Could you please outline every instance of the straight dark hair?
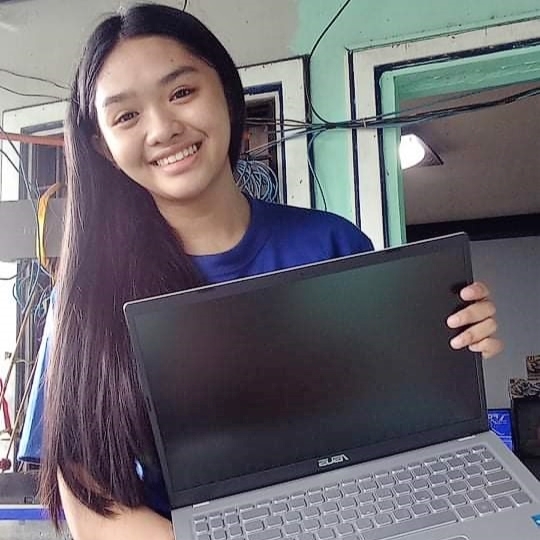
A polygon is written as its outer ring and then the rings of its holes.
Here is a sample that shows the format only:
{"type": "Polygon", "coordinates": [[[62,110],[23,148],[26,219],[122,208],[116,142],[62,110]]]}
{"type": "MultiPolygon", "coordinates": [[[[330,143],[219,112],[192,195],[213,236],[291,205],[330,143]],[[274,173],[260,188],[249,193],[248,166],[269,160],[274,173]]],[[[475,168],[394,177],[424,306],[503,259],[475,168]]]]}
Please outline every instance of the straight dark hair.
{"type": "Polygon", "coordinates": [[[180,10],[156,4],[140,4],[101,22],[87,41],[73,84],[66,122],[67,202],[65,226],[54,303],[55,334],[47,381],[44,418],[44,435],[40,482],[40,497],[58,528],[61,506],[57,475],[60,471],[67,486],[82,504],[101,515],[110,515],[116,505],[135,507],[144,504],[143,485],[136,471],[136,461],[144,465],[155,460],[154,445],[122,310],[125,301],[175,291],[201,285],[203,281],[174,231],[159,212],[150,194],[118,169],[95,149],[95,138],[99,134],[95,106],[96,82],[105,60],[120,41],[141,36],[161,36],[174,39],[215,69],[220,78],[228,104],[231,123],[229,159],[233,169],[239,156],[245,116],[244,94],[238,71],[223,45],[198,19],[180,10]]]}

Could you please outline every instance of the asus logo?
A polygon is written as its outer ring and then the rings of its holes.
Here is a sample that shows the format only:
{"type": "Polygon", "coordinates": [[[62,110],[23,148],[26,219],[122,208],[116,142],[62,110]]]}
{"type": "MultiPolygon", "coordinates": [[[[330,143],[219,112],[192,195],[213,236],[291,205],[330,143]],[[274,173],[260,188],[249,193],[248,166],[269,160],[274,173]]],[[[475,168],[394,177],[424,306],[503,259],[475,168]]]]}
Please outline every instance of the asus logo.
{"type": "Polygon", "coordinates": [[[340,454],[335,456],[318,460],[318,467],[321,468],[326,467],[330,465],[338,464],[349,460],[348,456],[344,454],[340,454]]]}

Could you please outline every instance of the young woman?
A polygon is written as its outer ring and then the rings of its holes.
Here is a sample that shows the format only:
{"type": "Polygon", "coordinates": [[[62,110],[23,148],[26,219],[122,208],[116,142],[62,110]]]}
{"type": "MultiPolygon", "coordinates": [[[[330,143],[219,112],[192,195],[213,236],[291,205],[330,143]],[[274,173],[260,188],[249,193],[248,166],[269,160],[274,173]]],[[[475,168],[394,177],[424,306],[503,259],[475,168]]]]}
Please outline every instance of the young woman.
{"type": "MultiPolygon", "coordinates": [[[[76,74],[66,124],[68,197],[63,249],[54,300],[43,342],[20,453],[23,459],[41,460],[41,494],[56,521],[62,506],[74,539],[172,538],[167,506],[122,311],[126,301],[374,249],[369,239],[348,221],[329,213],[264,203],[244,196],[234,182],[233,171],[239,155],[245,112],[242,84],[232,60],[218,40],[193,16],[167,6],[141,5],[104,20],[89,38],[76,74]],[[40,421],[44,405],[43,442],[40,421]],[[45,398],[43,379],[48,372],[45,398]]],[[[489,357],[499,351],[501,343],[492,336],[495,330],[494,307],[484,286],[478,282],[460,292],[463,298],[474,302],[447,321],[451,327],[469,327],[451,342],[455,348],[467,346],[489,357]]]]}

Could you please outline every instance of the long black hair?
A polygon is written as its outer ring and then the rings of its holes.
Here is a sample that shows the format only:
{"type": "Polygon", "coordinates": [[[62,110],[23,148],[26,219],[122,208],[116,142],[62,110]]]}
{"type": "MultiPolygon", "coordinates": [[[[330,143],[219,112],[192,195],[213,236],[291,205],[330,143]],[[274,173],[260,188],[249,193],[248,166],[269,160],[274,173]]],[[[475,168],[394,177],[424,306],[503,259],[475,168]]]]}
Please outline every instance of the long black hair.
{"type": "Polygon", "coordinates": [[[122,309],[125,301],[189,288],[202,284],[203,280],[182,247],[181,240],[159,212],[150,194],[118,169],[95,148],[95,139],[99,134],[95,106],[96,81],[106,59],[120,41],[141,36],[162,36],[174,39],[215,69],[223,86],[229,109],[231,135],[228,156],[233,169],[239,156],[245,115],[244,94],[238,71],[223,45],[197,18],[175,8],[154,4],[141,4],[106,19],[99,24],[87,41],[74,80],[65,128],[65,139],[68,192],[64,234],[56,287],[54,344],[48,371],[44,419],[44,436],[40,488],[41,499],[57,526],[61,507],[57,476],[59,470],[68,487],[82,504],[102,515],[109,515],[116,504],[134,508],[144,503],[142,485],[134,463],[151,460],[154,454],[151,432],[142,397],[122,309]]]}

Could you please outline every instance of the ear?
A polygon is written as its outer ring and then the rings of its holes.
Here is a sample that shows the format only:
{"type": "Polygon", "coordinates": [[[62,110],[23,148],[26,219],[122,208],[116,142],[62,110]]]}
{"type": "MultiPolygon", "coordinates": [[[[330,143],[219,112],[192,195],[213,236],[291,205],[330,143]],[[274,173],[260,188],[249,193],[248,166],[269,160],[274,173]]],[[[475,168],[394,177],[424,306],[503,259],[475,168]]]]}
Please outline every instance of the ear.
{"type": "Polygon", "coordinates": [[[117,167],[116,163],[107,145],[102,136],[96,134],[92,136],[92,144],[94,148],[101,156],[110,161],[113,166],[117,167]]]}

